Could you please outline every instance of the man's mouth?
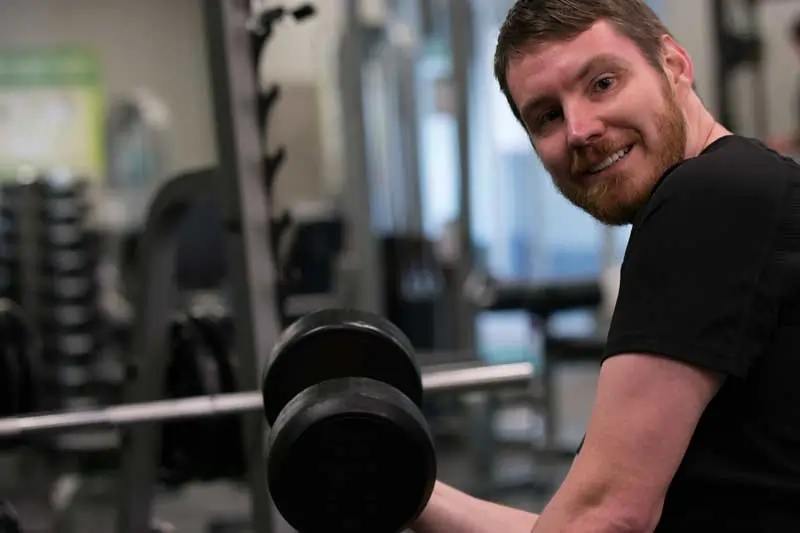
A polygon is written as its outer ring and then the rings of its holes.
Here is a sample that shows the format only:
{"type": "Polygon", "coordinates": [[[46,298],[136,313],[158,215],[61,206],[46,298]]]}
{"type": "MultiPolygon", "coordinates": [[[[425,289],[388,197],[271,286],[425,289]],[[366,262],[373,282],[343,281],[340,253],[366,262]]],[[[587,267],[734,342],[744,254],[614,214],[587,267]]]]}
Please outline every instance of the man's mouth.
{"type": "Polygon", "coordinates": [[[588,174],[596,174],[605,170],[626,157],[630,152],[633,146],[629,146],[616,152],[608,157],[600,163],[588,169],[588,174]]]}

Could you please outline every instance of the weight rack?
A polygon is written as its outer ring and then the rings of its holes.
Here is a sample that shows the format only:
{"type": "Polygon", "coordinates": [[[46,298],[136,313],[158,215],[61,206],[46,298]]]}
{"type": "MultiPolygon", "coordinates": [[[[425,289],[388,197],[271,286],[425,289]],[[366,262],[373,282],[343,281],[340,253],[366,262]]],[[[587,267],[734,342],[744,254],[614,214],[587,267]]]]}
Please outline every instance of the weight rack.
{"type": "MultiPolygon", "coordinates": [[[[280,330],[276,307],[276,268],[270,252],[269,214],[263,191],[263,152],[257,119],[257,85],[251,63],[247,22],[250,15],[250,3],[246,0],[204,0],[202,4],[206,35],[218,160],[217,168],[182,175],[162,187],[151,203],[141,239],[140,289],[136,305],[133,353],[140,357],[135,366],[135,380],[126,395],[126,403],[154,401],[163,398],[168,352],[167,324],[170,312],[176,307],[178,295],[172,279],[177,232],[177,221],[192,203],[210,191],[216,192],[223,205],[232,300],[232,315],[236,325],[236,343],[239,352],[238,383],[245,390],[257,390],[260,371],[268,357],[268,352],[280,330]]],[[[148,531],[156,479],[159,433],[156,423],[133,427],[123,438],[123,460],[117,530],[121,533],[141,533],[148,531]]],[[[267,489],[263,414],[252,412],[243,416],[244,441],[254,530],[265,533],[291,531],[274,510],[267,489]]]]}

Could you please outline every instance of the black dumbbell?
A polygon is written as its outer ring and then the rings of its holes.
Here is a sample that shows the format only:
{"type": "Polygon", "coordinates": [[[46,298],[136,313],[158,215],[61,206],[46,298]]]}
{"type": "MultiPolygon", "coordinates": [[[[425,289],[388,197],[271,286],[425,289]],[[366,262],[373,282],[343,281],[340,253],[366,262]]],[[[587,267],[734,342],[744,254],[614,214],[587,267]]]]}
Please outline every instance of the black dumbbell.
{"type": "Polygon", "coordinates": [[[350,310],[324,310],[307,315],[288,327],[275,347],[263,380],[264,412],[271,427],[267,465],[268,484],[276,507],[289,524],[302,533],[334,531],[341,533],[395,533],[403,530],[421,513],[430,498],[436,478],[436,456],[429,429],[420,409],[422,398],[421,376],[410,342],[400,330],[386,319],[369,313],[350,310]]]}

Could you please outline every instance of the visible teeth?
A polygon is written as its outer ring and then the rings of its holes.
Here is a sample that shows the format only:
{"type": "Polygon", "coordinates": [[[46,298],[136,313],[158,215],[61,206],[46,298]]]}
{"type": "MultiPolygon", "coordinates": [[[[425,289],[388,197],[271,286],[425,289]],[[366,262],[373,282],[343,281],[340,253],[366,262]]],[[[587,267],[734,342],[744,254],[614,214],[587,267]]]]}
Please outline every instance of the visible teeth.
{"type": "Polygon", "coordinates": [[[590,173],[596,173],[601,171],[607,168],[616,162],[627,154],[630,149],[626,148],[618,151],[610,156],[605,160],[601,163],[596,166],[589,169],[590,173]]]}

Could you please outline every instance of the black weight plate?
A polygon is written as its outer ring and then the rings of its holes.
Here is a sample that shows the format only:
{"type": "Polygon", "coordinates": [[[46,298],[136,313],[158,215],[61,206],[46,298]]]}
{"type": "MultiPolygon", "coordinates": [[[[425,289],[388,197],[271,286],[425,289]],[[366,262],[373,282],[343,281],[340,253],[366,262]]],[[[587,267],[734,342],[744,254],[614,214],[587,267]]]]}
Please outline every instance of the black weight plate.
{"type": "MultiPolygon", "coordinates": [[[[208,433],[203,440],[202,448],[206,454],[202,461],[205,480],[240,478],[246,474],[246,464],[241,419],[238,415],[217,416],[207,421],[208,433]]],[[[198,313],[190,315],[197,327],[197,332],[208,353],[213,359],[216,370],[215,375],[217,383],[216,390],[220,393],[232,393],[238,390],[232,351],[232,335],[225,318],[211,314],[198,313]]]]}
{"type": "Polygon", "coordinates": [[[0,416],[5,417],[22,415],[21,401],[23,384],[25,377],[25,371],[19,356],[18,340],[9,323],[10,321],[5,312],[0,312],[0,330],[3,340],[0,344],[0,416]]]}
{"type": "MultiPolygon", "coordinates": [[[[214,431],[216,422],[212,419],[200,418],[194,419],[172,421],[161,425],[162,432],[159,480],[167,486],[176,487],[193,480],[204,480],[210,477],[209,472],[214,470],[215,465],[210,464],[209,458],[214,456],[216,439],[214,431]]],[[[203,342],[201,333],[195,320],[191,316],[181,313],[170,323],[171,359],[167,370],[166,383],[168,398],[180,398],[219,393],[217,374],[218,370],[209,349],[203,342]]]]}
{"type": "Polygon", "coordinates": [[[324,382],[306,389],[288,404],[276,421],[270,436],[267,473],[271,496],[285,520],[298,531],[336,531],[342,533],[400,532],[422,512],[430,497],[436,478],[436,456],[427,425],[418,408],[402,393],[382,383],[364,378],[348,378],[324,382]]]}
{"type": "Polygon", "coordinates": [[[6,348],[17,356],[17,365],[20,370],[18,387],[19,399],[17,416],[32,413],[39,409],[44,387],[44,371],[42,359],[42,338],[23,310],[14,303],[8,300],[0,300],[0,311],[3,315],[5,341],[11,345],[6,348]]]}
{"type": "Polygon", "coordinates": [[[271,362],[264,375],[262,389],[264,398],[265,414],[270,425],[274,423],[282,408],[296,395],[306,388],[326,380],[350,377],[368,377],[385,383],[401,391],[419,407],[422,402],[422,387],[420,370],[414,358],[414,348],[403,332],[388,320],[375,314],[354,310],[331,309],[311,313],[298,320],[285,330],[272,352],[271,362]]]}

